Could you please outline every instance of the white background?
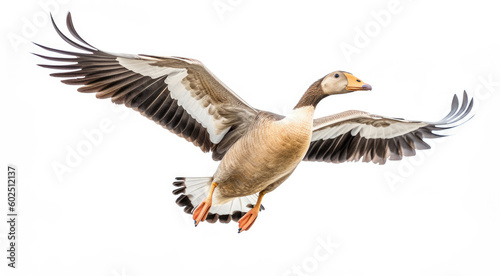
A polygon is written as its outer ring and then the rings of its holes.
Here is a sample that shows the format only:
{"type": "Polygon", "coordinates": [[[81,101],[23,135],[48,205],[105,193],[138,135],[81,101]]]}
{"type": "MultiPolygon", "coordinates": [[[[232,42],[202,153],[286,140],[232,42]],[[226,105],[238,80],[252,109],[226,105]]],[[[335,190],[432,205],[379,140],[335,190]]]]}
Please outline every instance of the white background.
{"type": "MultiPolygon", "coordinates": [[[[373,86],[373,92],[361,92],[327,98],[318,106],[317,117],[352,109],[358,109],[382,115],[418,120],[440,120],[448,111],[452,96],[466,90],[476,99],[475,117],[447,138],[432,141],[434,148],[400,162],[390,162],[383,166],[361,163],[332,164],[303,162],[282,186],[264,198],[265,209],[249,232],[237,235],[237,224],[203,224],[195,228],[190,217],[175,204],[171,183],[176,176],[210,176],[218,166],[208,155],[136,113],[123,108],[113,109],[109,100],[100,101],[48,76],[51,71],[34,65],[45,62],[29,53],[48,53],[26,42],[35,41],[48,46],[70,50],[47,22],[46,1],[11,1],[0,9],[2,38],[1,43],[2,106],[0,110],[2,183],[6,183],[6,165],[12,163],[18,165],[19,181],[18,269],[7,268],[7,224],[0,223],[0,275],[99,275],[120,276],[159,275],[298,275],[360,275],[451,276],[500,274],[500,183],[498,179],[498,126],[500,94],[498,10],[490,1],[388,1],[185,1],[87,1],[65,0],[49,6],[63,31],[66,12],[72,11],[77,30],[88,42],[106,51],[181,56],[199,59],[240,96],[257,108],[283,113],[291,109],[312,82],[334,70],[347,70],[373,86]],[[102,120],[111,124],[111,130],[73,167],[59,179],[53,168],[54,163],[65,164],[69,151],[88,141],[83,132],[97,130],[102,120]],[[226,12],[218,11],[213,4],[230,5],[226,12]],[[329,241],[335,244],[329,252],[321,245],[329,241]],[[347,44],[356,51],[348,55],[342,50],[347,44]],[[384,21],[376,21],[385,13],[384,21]]],[[[0,210],[6,215],[6,186],[0,190],[0,210]]]]}

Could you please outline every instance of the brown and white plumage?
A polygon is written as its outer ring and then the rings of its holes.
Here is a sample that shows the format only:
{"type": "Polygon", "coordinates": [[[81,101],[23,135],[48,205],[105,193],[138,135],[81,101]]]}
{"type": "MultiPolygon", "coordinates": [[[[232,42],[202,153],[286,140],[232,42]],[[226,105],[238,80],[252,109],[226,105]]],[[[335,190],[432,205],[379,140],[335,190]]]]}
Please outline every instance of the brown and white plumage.
{"type": "Polygon", "coordinates": [[[383,164],[388,160],[401,160],[403,156],[414,156],[417,150],[430,149],[429,145],[423,140],[427,138],[436,138],[443,137],[438,132],[451,128],[457,123],[462,121],[470,112],[473,106],[473,99],[469,100],[467,95],[464,91],[462,103],[459,110],[459,102],[456,94],[453,99],[450,113],[440,121],[436,122],[411,121],[397,118],[391,118],[370,114],[366,112],[352,110],[314,120],[313,131],[310,148],[304,158],[305,161],[319,161],[337,163],[356,161],[370,162],[383,164]]]}
{"type": "Polygon", "coordinates": [[[313,120],[316,105],[327,96],[362,90],[371,90],[371,86],[363,82],[347,72],[337,71],[329,74],[312,84],[289,115],[285,116],[255,109],[246,103],[219,80],[199,61],[187,58],[116,54],[100,50],[90,45],[78,35],[68,13],[67,26],[74,39],[70,39],[60,31],[52,20],[56,32],[68,43],[83,52],[64,51],[36,44],[44,49],[62,55],[55,57],[35,54],[39,57],[64,64],[39,66],[63,71],[51,74],[51,76],[64,78],[63,83],[82,86],[77,90],[84,93],[94,92],[97,98],[110,98],[112,102],[130,107],[174,133],[201,148],[205,152],[212,151],[212,158],[221,162],[216,172],[211,177],[178,177],[174,183],[174,194],[179,196],[176,202],[188,213],[192,214],[196,225],[201,221],[228,223],[232,220],[239,221],[241,231],[248,230],[252,225],[259,211],[263,209],[261,202],[263,195],[272,191],[286,180],[302,160],[338,163],[348,161],[362,161],[384,164],[387,159],[396,160],[415,154],[415,150],[430,148],[424,139],[441,137],[437,132],[451,127],[463,121],[474,106],[465,93],[460,109],[456,95],[453,100],[451,112],[441,121],[432,123],[383,117],[360,111],[349,111],[313,120]]]}
{"type": "Polygon", "coordinates": [[[83,85],[77,91],[87,93],[95,92],[98,99],[110,98],[113,103],[124,104],[199,147],[205,152],[212,151],[214,160],[220,160],[231,146],[246,129],[258,112],[247,104],[221,82],[205,67],[198,61],[190,59],[174,57],[160,57],[145,55],[132,55],[111,53],[99,50],[86,42],[80,37],[74,28],[70,14],[68,14],[67,25],[70,32],[80,43],[71,40],[60,31],[52,19],[54,27],[59,35],[71,45],[89,53],[63,51],[36,44],[44,49],[70,57],[51,57],[35,54],[48,60],[67,63],[62,65],[39,65],[46,68],[61,70],[66,72],[50,74],[51,76],[64,78],[63,83],[73,85],[83,85]]]}

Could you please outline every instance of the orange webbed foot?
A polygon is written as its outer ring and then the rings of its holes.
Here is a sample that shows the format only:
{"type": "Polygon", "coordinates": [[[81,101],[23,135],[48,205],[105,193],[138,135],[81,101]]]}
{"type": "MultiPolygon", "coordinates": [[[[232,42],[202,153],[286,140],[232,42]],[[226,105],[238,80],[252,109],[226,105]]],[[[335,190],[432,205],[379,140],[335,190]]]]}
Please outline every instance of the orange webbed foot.
{"type": "Polygon", "coordinates": [[[239,226],[238,233],[249,230],[255,221],[257,217],[260,210],[262,199],[266,192],[261,191],[259,194],[257,202],[254,207],[239,220],[239,226]]]}
{"type": "Polygon", "coordinates": [[[259,212],[260,206],[252,208],[249,212],[248,212],[238,221],[239,225],[238,233],[249,230],[254,223],[257,217],[259,212]]]}
{"type": "Polygon", "coordinates": [[[197,226],[198,225],[200,221],[204,221],[208,215],[210,209],[212,205],[212,197],[214,190],[217,186],[217,183],[213,182],[210,188],[210,189],[209,193],[206,199],[197,207],[193,213],[193,217],[195,226],[197,226]]]}
{"type": "Polygon", "coordinates": [[[195,226],[197,226],[198,225],[200,221],[205,221],[211,207],[211,201],[205,200],[196,208],[193,214],[193,217],[195,226]]]}

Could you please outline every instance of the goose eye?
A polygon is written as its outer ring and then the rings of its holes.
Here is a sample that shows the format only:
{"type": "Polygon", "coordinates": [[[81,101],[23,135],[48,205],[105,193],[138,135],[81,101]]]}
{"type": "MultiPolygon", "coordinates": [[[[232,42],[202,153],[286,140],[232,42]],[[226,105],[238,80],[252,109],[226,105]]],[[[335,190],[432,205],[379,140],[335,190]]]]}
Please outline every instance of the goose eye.
{"type": "Polygon", "coordinates": [[[339,78],[339,74],[335,74],[334,78],[335,76],[335,78],[339,78]]]}

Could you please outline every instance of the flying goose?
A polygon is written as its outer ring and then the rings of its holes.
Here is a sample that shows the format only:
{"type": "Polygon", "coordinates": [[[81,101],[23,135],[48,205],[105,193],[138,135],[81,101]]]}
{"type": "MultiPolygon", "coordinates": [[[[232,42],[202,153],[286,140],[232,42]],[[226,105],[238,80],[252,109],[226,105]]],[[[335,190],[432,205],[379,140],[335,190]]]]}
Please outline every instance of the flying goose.
{"type": "Polygon", "coordinates": [[[388,160],[399,160],[404,156],[414,156],[416,150],[431,148],[423,139],[442,137],[438,132],[457,125],[470,113],[473,103],[464,92],[461,106],[456,95],[453,99],[450,113],[439,122],[412,121],[375,115],[360,111],[349,111],[313,120],[314,111],[318,103],[327,96],[372,89],[372,87],[351,74],[343,71],[332,72],[316,81],[310,86],[289,115],[284,116],[256,109],[245,102],[218,79],[200,62],[190,58],[118,54],[100,50],[86,43],[75,29],[69,12],[66,23],[70,33],[77,41],[70,39],[60,31],[51,17],[56,32],[70,45],[81,50],[77,52],[66,51],[35,44],[44,49],[62,55],[57,57],[34,54],[42,58],[64,64],[52,65],[39,64],[41,67],[63,70],[50,75],[64,78],[63,83],[71,85],[80,85],[78,92],[95,93],[98,99],[110,98],[112,102],[132,108],[153,121],[197,146],[204,152],[211,152],[213,160],[221,161],[215,173],[208,177],[176,177],[174,195],[179,195],[176,202],[187,214],[192,214],[196,226],[202,221],[227,223],[232,220],[239,223],[239,232],[250,229],[263,207],[261,203],[264,195],[274,190],[288,178],[301,161],[319,161],[335,163],[359,161],[383,164],[388,160]]]}

